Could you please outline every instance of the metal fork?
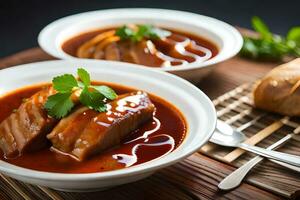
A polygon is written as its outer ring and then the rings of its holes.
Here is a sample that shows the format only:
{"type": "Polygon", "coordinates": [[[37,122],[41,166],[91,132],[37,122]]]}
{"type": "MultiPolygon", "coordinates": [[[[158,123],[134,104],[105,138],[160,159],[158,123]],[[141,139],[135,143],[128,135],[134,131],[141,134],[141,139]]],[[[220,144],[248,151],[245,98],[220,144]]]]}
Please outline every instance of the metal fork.
{"type": "MultiPolygon", "coordinates": [[[[264,159],[264,158],[260,156],[257,156],[252,159],[239,168],[234,171],[219,183],[218,188],[222,190],[229,190],[234,188],[240,185],[240,184],[244,178],[252,168],[264,159]]],[[[269,150],[275,149],[279,147],[295,136],[297,134],[300,132],[300,128],[294,129],[294,133],[290,133],[280,140],[268,147],[269,150]]],[[[276,163],[282,166],[286,167],[295,171],[300,172],[300,168],[289,164],[274,160],[269,160],[276,163]]]]}

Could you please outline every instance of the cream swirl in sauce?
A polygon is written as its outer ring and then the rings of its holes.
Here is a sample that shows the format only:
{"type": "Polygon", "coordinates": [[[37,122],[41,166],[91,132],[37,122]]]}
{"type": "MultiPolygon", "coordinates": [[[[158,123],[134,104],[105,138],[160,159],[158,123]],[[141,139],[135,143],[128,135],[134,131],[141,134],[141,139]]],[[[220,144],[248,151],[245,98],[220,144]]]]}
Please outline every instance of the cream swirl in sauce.
{"type": "Polygon", "coordinates": [[[175,143],[174,138],[167,134],[151,135],[152,134],[159,130],[161,124],[159,120],[155,117],[154,120],[153,124],[155,124],[154,128],[150,130],[146,131],[145,131],[143,135],[130,141],[126,142],[126,144],[136,143],[138,144],[134,144],[131,148],[131,153],[129,154],[116,154],[112,155],[112,158],[116,159],[119,163],[123,163],[127,167],[131,166],[137,163],[138,162],[138,158],[137,151],[138,151],[140,147],[144,146],[155,147],[167,146],[168,150],[163,154],[159,156],[161,157],[171,152],[175,147],[175,143]]]}

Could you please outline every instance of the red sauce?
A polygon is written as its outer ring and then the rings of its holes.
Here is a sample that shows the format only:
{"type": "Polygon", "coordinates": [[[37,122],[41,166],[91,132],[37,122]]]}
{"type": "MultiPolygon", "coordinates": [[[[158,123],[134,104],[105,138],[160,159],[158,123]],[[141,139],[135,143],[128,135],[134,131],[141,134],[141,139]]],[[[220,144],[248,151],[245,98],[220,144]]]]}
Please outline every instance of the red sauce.
{"type": "MultiPolygon", "coordinates": [[[[153,102],[157,109],[153,120],[146,123],[138,129],[133,132],[123,141],[121,145],[102,153],[96,155],[84,161],[78,162],[70,157],[50,150],[51,143],[48,148],[35,152],[26,153],[14,159],[6,159],[1,152],[0,154],[0,159],[9,163],[26,168],[42,171],[64,173],[87,173],[107,171],[119,169],[143,163],[160,157],[172,151],[181,144],[185,136],[187,127],[183,116],[174,106],[160,98],[150,94],[152,102],[153,102]],[[150,131],[151,134],[144,138],[141,137],[150,131]]],[[[17,90],[0,98],[0,122],[10,115],[11,112],[19,107],[23,99],[29,97],[41,89],[42,85],[37,85],[17,90]]],[[[135,90],[125,87],[106,83],[104,84],[109,85],[119,94],[126,93],[134,91],[135,90]]]]}
{"type": "MultiPolygon", "coordinates": [[[[133,44],[137,47],[132,50],[133,52],[134,50],[137,60],[131,60],[126,57],[118,61],[131,62],[136,64],[140,64],[152,67],[168,67],[187,64],[197,61],[199,62],[203,62],[210,59],[214,57],[218,54],[218,47],[214,44],[208,40],[198,36],[192,34],[180,32],[179,31],[169,30],[172,34],[166,38],[153,40],[152,41],[159,53],[149,53],[149,49],[145,48],[140,42],[133,44]]],[[[103,30],[98,30],[85,33],[81,34],[70,39],[63,43],[62,46],[63,51],[72,56],[78,57],[77,52],[78,48],[86,42],[90,40],[99,34],[105,32],[115,29],[105,29],[103,30]]],[[[133,46],[127,41],[119,41],[115,43],[119,45],[120,49],[129,48],[128,46],[133,46]]]]}

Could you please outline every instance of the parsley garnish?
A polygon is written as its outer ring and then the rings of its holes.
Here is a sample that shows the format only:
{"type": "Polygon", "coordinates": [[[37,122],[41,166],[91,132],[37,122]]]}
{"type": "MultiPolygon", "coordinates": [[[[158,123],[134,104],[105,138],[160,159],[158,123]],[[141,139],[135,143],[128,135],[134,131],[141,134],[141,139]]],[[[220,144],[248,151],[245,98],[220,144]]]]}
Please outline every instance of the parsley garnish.
{"type": "Polygon", "coordinates": [[[44,106],[50,116],[59,119],[65,117],[71,110],[75,105],[71,98],[72,93],[79,90],[81,91],[79,98],[80,103],[86,106],[99,112],[105,112],[106,110],[105,100],[107,99],[111,100],[116,99],[117,95],[114,90],[107,86],[101,85],[103,86],[95,86],[91,85],[90,75],[87,71],[82,68],[78,68],[77,73],[79,78],[79,82],[72,74],[63,74],[65,75],[55,77],[52,81],[54,89],[58,92],[57,93],[48,97],[47,101],[44,106]]]}
{"type": "Polygon", "coordinates": [[[54,78],[52,82],[53,82],[53,86],[56,91],[64,93],[65,92],[71,92],[74,87],[78,86],[78,85],[77,81],[73,75],[69,74],[64,74],[66,75],[59,76],[54,78]]]}
{"type": "Polygon", "coordinates": [[[151,25],[137,25],[137,29],[136,31],[132,29],[125,25],[116,30],[116,35],[120,37],[122,41],[123,40],[128,40],[128,39],[134,42],[138,42],[142,40],[143,38],[152,39],[157,39],[167,37],[171,35],[171,32],[155,27],[151,25]]]}
{"type": "Polygon", "coordinates": [[[248,37],[244,37],[244,43],[240,53],[242,56],[254,59],[260,60],[281,61],[285,56],[289,56],[300,57],[300,26],[291,28],[285,37],[278,35],[274,34],[270,31],[268,27],[260,18],[256,16],[252,18],[252,25],[253,29],[259,33],[259,38],[248,37]]]}
{"type": "Polygon", "coordinates": [[[68,93],[58,93],[54,95],[48,97],[48,99],[45,105],[44,106],[48,111],[48,115],[49,115],[55,118],[59,119],[67,115],[71,110],[74,106],[74,104],[71,99],[70,96],[71,96],[71,92],[66,92],[68,93]]]}

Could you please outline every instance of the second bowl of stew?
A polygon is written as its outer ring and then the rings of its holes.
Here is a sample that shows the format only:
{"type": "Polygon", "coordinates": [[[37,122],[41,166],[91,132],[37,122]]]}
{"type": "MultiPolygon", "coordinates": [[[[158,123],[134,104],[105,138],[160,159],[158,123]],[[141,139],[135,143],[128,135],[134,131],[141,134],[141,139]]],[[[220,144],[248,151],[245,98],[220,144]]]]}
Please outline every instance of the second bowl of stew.
{"type": "Polygon", "coordinates": [[[213,18],[187,12],[161,9],[110,9],[83,13],[63,18],[52,23],[45,27],[41,32],[38,39],[40,45],[46,52],[55,57],[63,59],[87,59],[104,60],[133,63],[143,67],[149,67],[156,70],[165,71],[172,73],[194,82],[198,81],[210,71],[213,66],[232,57],[238,53],[242,45],[242,38],[238,31],[233,27],[226,23],[213,18]]]}

